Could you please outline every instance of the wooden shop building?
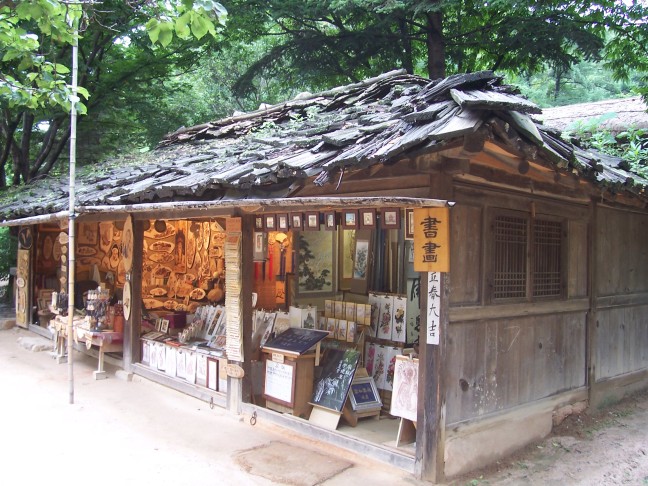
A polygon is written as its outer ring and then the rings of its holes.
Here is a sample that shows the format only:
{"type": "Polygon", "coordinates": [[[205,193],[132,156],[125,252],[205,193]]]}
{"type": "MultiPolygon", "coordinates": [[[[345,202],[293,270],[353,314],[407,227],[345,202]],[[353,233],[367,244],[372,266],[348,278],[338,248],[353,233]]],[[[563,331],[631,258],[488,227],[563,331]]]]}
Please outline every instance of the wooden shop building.
{"type": "Polygon", "coordinates": [[[256,111],[176,131],[150,153],[124,156],[103,167],[77,175],[74,263],[68,257],[68,181],[37,181],[19,192],[6,194],[0,206],[2,224],[17,227],[19,239],[16,305],[18,323],[36,330],[51,329],[61,339],[59,301],[73,270],[79,313],[75,318],[75,340],[127,370],[258,420],[268,420],[404,468],[423,478],[440,481],[495,461],[550,432],[553,419],[586,406],[595,407],[648,384],[648,221],[646,180],[633,173],[620,160],[578,148],[532,118],[540,111],[489,71],[432,81],[398,71],[358,83],[310,95],[256,111]]]}

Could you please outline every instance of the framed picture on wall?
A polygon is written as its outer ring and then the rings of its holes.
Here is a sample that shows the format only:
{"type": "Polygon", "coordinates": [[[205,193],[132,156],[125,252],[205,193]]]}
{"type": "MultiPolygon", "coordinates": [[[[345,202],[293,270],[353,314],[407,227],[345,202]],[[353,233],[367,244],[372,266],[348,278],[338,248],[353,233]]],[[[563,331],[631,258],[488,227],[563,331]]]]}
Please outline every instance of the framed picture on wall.
{"type": "Polygon", "coordinates": [[[276,216],[273,214],[268,214],[264,216],[264,229],[267,231],[275,231],[276,229],[276,216]]]}
{"type": "Polygon", "coordinates": [[[414,216],[413,209],[406,209],[405,234],[405,239],[414,239],[414,216]]]}
{"type": "Polygon", "coordinates": [[[258,215],[254,217],[254,221],[255,231],[263,231],[264,227],[264,218],[262,215],[258,215]]]}
{"type": "Polygon", "coordinates": [[[324,213],[324,222],[325,230],[327,230],[332,231],[336,229],[336,215],[335,211],[328,211],[324,213]]]}
{"type": "Polygon", "coordinates": [[[345,210],[342,214],[342,227],[346,229],[354,229],[358,227],[358,210],[345,210]]]}
{"type": "Polygon", "coordinates": [[[288,213],[281,213],[276,215],[276,220],[277,230],[282,231],[287,231],[289,227],[288,213]]]}
{"type": "Polygon", "coordinates": [[[305,213],[304,222],[304,230],[319,230],[320,225],[319,220],[319,212],[314,211],[310,211],[305,213]]]}
{"type": "Polygon", "coordinates": [[[360,227],[363,228],[371,229],[376,227],[376,210],[372,208],[368,209],[361,209],[360,212],[359,219],[360,227]]]}
{"type": "Polygon", "coordinates": [[[400,208],[386,208],[382,210],[382,219],[381,224],[384,229],[399,229],[401,224],[400,219],[400,208]]]}
{"type": "Polygon", "coordinates": [[[298,234],[295,243],[297,254],[297,270],[296,295],[303,297],[318,295],[325,296],[334,294],[337,290],[336,279],[336,232],[322,231],[305,231],[298,234]]]}
{"type": "Polygon", "coordinates": [[[301,213],[291,213],[290,218],[290,225],[293,230],[299,231],[303,230],[303,214],[301,213]]]}

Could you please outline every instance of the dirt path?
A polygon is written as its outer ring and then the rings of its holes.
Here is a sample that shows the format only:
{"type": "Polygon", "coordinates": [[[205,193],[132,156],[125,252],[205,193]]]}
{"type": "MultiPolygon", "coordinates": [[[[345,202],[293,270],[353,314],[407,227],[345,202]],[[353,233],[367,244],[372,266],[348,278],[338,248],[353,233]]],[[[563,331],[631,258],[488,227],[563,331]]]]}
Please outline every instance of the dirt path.
{"type": "Polygon", "coordinates": [[[570,417],[557,427],[551,435],[543,441],[529,446],[524,450],[492,467],[469,474],[451,482],[451,486],[468,485],[472,486],[493,485],[606,485],[648,485],[648,390],[627,398],[615,405],[601,410],[570,417]]]}

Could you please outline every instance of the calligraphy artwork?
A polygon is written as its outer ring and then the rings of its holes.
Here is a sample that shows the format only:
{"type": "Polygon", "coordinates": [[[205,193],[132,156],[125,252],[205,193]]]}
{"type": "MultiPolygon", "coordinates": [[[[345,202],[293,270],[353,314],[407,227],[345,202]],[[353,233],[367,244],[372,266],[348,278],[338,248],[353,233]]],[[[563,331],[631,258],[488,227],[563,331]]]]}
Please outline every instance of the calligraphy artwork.
{"type": "Polygon", "coordinates": [[[427,344],[439,345],[439,340],[440,308],[441,306],[440,283],[440,272],[430,272],[428,275],[428,288],[427,311],[427,327],[426,340],[427,344]]]}
{"type": "Polygon", "coordinates": [[[329,349],[326,353],[322,366],[322,372],[320,377],[314,385],[314,392],[312,398],[312,403],[338,412],[341,412],[347,397],[360,357],[360,352],[353,350],[329,349]]]}
{"type": "Polygon", "coordinates": [[[449,272],[449,256],[450,252],[449,233],[449,212],[448,208],[418,208],[413,210],[414,224],[414,270],[418,272],[449,272]]]}

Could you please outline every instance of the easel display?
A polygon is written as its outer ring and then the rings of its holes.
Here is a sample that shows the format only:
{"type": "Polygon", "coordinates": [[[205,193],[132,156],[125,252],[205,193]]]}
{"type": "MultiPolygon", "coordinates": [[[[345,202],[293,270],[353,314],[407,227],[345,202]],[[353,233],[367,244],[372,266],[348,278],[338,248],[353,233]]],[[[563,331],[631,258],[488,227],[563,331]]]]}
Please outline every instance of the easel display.
{"type": "Polygon", "coordinates": [[[418,378],[419,360],[406,356],[397,356],[395,361],[394,382],[394,389],[391,404],[391,414],[400,418],[400,422],[396,442],[397,447],[415,442],[416,438],[417,405],[418,399],[418,378]]]}
{"type": "Polygon", "coordinates": [[[296,328],[291,328],[273,339],[268,341],[262,349],[265,355],[264,391],[263,395],[267,402],[265,406],[273,410],[302,417],[308,417],[311,409],[309,402],[312,395],[315,365],[319,363],[319,356],[320,342],[329,334],[325,331],[296,328]]]}

